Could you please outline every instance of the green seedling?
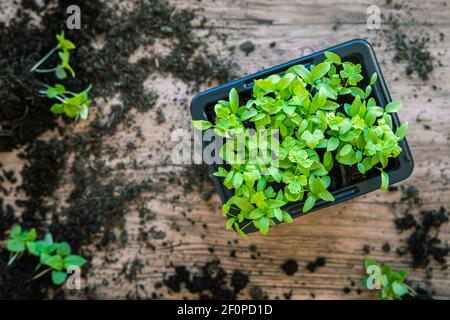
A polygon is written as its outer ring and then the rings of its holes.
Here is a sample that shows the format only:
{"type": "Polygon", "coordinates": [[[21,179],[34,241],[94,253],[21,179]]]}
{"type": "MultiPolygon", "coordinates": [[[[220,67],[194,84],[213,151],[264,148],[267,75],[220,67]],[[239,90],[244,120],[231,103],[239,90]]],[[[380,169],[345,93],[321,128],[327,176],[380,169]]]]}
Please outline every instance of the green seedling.
{"type": "Polygon", "coordinates": [[[28,231],[22,231],[22,228],[19,226],[15,226],[10,233],[10,238],[7,242],[7,249],[10,253],[10,258],[7,265],[9,266],[13,264],[15,260],[19,258],[26,252],[30,245],[35,241],[36,237],[36,231],[34,228],[28,231]]]}
{"type": "Polygon", "coordinates": [[[40,60],[31,68],[31,72],[43,73],[47,73],[54,72],[58,79],[65,79],[67,76],[67,70],[74,79],[75,77],[75,73],[69,63],[70,61],[70,51],[76,48],[74,44],[69,40],[65,38],[64,31],[60,31],[62,32],[58,35],[56,37],[58,44],[52,49],[40,60]],[[61,62],[55,67],[47,69],[39,69],[40,66],[52,56],[56,51],[61,62]]]}
{"type": "Polygon", "coordinates": [[[53,87],[46,85],[42,90],[38,91],[41,95],[45,96],[50,99],[55,99],[60,102],[54,104],[51,108],[51,111],[56,114],[64,114],[67,116],[76,120],[81,119],[85,120],[88,116],[88,109],[91,103],[89,99],[88,94],[91,88],[90,84],[86,89],[79,93],[72,92],[67,90],[62,84],[57,84],[53,87]]]}
{"type": "Polygon", "coordinates": [[[35,269],[33,279],[38,279],[51,271],[52,282],[56,285],[62,285],[66,280],[68,275],[67,271],[70,266],[82,267],[87,261],[80,256],[72,254],[70,245],[66,242],[55,243],[51,234],[48,232],[42,240],[36,240],[36,230],[32,229],[29,231],[23,231],[19,225],[11,229],[10,238],[7,243],[7,250],[11,252],[11,257],[7,266],[11,266],[15,260],[19,258],[26,252],[39,258],[39,262],[35,269]]]}
{"type": "MultiPolygon", "coordinates": [[[[39,91],[39,93],[49,98],[59,100],[51,107],[51,111],[56,114],[64,114],[67,116],[76,120],[81,119],[87,119],[88,115],[88,108],[91,102],[88,97],[88,93],[91,88],[90,84],[84,91],[78,93],[67,90],[62,84],[57,84],[53,87],[47,85],[39,91]]],[[[70,59],[70,50],[74,50],[75,46],[71,41],[65,38],[63,30],[60,34],[56,36],[58,43],[50,52],[34,65],[31,71],[41,73],[55,72],[56,77],[59,79],[65,79],[67,76],[67,70],[75,78],[75,73],[69,63],[70,59]],[[38,69],[55,51],[58,51],[58,55],[60,59],[60,63],[55,68],[47,69],[38,69]]]]}
{"type": "Polygon", "coordinates": [[[244,229],[253,224],[263,234],[267,234],[269,227],[281,221],[292,222],[292,218],[283,208],[287,203],[303,201],[303,213],[310,211],[319,199],[326,201],[334,201],[334,196],[328,189],[331,184],[330,173],[336,163],[354,167],[363,175],[370,170],[379,170],[381,177],[381,189],[386,190],[389,184],[389,177],[385,170],[390,159],[398,157],[402,150],[398,142],[404,138],[408,129],[407,121],[397,128],[393,126],[391,114],[401,109],[401,102],[391,102],[384,107],[379,106],[371,95],[372,87],[377,82],[377,73],[372,74],[367,86],[362,86],[361,65],[341,60],[340,56],[326,51],[324,62],[308,67],[297,65],[290,68],[282,75],[275,74],[263,79],[254,80],[252,96],[243,102],[234,88],[230,91],[228,100],[218,100],[214,107],[215,123],[203,120],[193,122],[193,126],[199,130],[213,129],[216,134],[227,139],[220,151],[220,156],[228,166],[220,168],[214,175],[223,178],[223,184],[235,194],[223,205],[223,214],[228,217],[226,229],[233,228],[244,237],[244,229]],[[271,130],[278,130],[280,138],[276,142],[267,143],[271,130]],[[256,134],[247,136],[242,146],[241,133],[248,132],[248,128],[256,128],[256,134]],[[259,151],[257,161],[249,156],[255,148],[259,151]],[[278,164],[273,160],[272,154],[277,154],[278,164]],[[235,153],[237,145],[243,152],[235,153]]]}
{"type": "Polygon", "coordinates": [[[404,269],[397,272],[393,271],[387,264],[379,265],[377,261],[367,258],[364,261],[364,266],[369,277],[363,278],[363,284],[366,288],[373,289],[379,289],[379,299],[386,300],[400,300],[407,295],[415,296],[416,292],[406,284],[404,282],[409,273],[409,269],[404,269]]]}

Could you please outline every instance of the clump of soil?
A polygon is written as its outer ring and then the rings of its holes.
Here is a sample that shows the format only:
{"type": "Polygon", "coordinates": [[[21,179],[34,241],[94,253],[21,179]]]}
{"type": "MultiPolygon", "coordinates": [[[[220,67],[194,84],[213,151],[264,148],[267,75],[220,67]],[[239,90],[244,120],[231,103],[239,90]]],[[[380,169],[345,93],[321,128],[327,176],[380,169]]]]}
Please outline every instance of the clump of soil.
{"type": "Polygon", "coordinates": [[[236,269],[237,270],[234,270],[232,275],[231,278],[231,286],[233,287],[236,294],[240,292],[242,290],[247,286],[249,282],[249,278],[248,274],[244,273],[240,270],[236,269]]]}
{"type": "Polygon", "coordinates": [[[249,281],[248,275],[237,269],[233,271],[230,281],[229,279],[228,281],[229,275],[226,270],[221,267],[220,260],[216,259],[205,264],[195,271],[188,270],[185,265],[174,266],[175,273],[165,278],[163,284],[173,292],[181,292],[183,284],[190,293],[197,294],[199,299],[236,299],[238,294],[246,287],[249,281]]]}
{"type": "Polygon", "coordinates": [[[366,244],[362,247],[364,253],[369,254],[370,254],[370,253],[372,249],[372,247],[370,245],[366,244]]]}
{"type": "Polygon", "coordinates": [[[399,248],[397,252],[402,255],[407,251],[411,253],[412,257],[411,267],[415,268],[422,268],[427,266],[431,258],[442,264],[446,263],[445,258],[450,251],[448,245],[442,243],[438,236],[439,229],[443,224],[448,222],[448,213],[444,207],[430,210],[421,209],[422,205],[419,189],[415,186],[402,187],[402,193],[401,202],[407,205],[407,209],[401,216],[393,219],[397,229],[402,232],[413,228],[413,232],[406,236],[406,247],[403,249],[399,248]],[[418,219],[410,212],[414,210],[419,210],[420,218],[418,219]]]}
{"type": "Polygon", "coordinates": [[[253,51],[254,51],[255,47],[255,46],[252,41],[248,40],[240,44],[240,49],[247,55],[253,51]]]}
{"type": "Polygon", "coordinates": [[[30,74],[25,68],[26,61],[17,58],[16,47],[20,55],[24,45],[30,45],[32,49],[36,42],[31,42],[18,35],[27,33],[17,27],[13,26],[14,30],[10,32],[2,32],[3,29],[0,23],[0,41],[2,45],[0,49],[0,68],[2,71],[0,75],[0,97],[2,97],[2,108],[0,108],[0,152],[4,151],[8,151],[19,145],[29,142],[44,132],[57,126],[55,116],[48,112],[49,104],[42,98],[37,96],[36,92],[42,84],[30,74]]]}
{"type": "Polygon", "coordinates": [[[397,229],[401,231],[408,230],[416,226],[418,224],[417,223],[413,215],[409,213],[405,213],[402,217],[396,218],[394,221],[395,224],[397,229]]]}
{"type": "Polygon", "coordinates": [[[27,299],[44,299],[48,298],[49,292],[48,288],[52,288],[53,297],[57,299],[64,298],[64,293],[56,287],[52,285],[50,278],[45,276],[34,280],[32,279],[35,274],[35,269],[38,263],[38,258],[29,255],[25,255],[18,259],[11,265],[7,266],[10,257],[8,251],[0,246],[0,298],[6,300],[27,299]]]}
{"type": "MultiPolygon", "coordinates": [[[[434,260],[446,268],[446,258],[450,251],[448,244],[443,242],[439,237],[439,233],[442,226],[448,222],[448,214],[446,208],[442,207],[435,209],[425,208],[425,204],[421,197],[420,189],[414,185],[402,185],[389,191],[394,192],[401,191],[399,202],[395,201],[392,205],[397,210],[401,209],[400,214],[395,217],[393,221],[397,230],[404,235],[404,244],[396,248],[396,253],[400,256],[407,254],[411,254],[410,266],[413,268],[426,268],[426,279],[432,279],[432,267],[427,267],[432,260],[434,260]]],[[[414,299],[432,299],[433,290],[419,288],[416,289],[418,295],[414,299]]],[[[391,252],[391,245],[387,241],[382,247],[383,252],[391,252]]]]}
{"type": "Polygon", "coordinates": [[[387,242],[385,242],[382,246],[382,251],[387,253],[388,252],[392,251],[391,250],[391,245],[387,242]]]}
{"type": "Polygon", "coordinates": [[[438,237],[437,233],[432,233],[433,229],[437,231],[444,222],[448,222],[448,216],[444,208],[442,207],[438,210],[422,211],[422,220],[420,225],[416,226],[415,230],[407,239],[407,244],[409,252],[411,253],[413,258],[412,267],[416,268],[421,267],[425,267],[429,262],[429,258],[432,257],[441,264],[446,264],[445,258],[448,254],[450,250],[447,244],[443,245],[441,240],[438,237]]]}
{"type": "Polygon", "coordinates": [[[404,33],[399,32],[394,34],[395,37],[394,42],[396,50],[396,53],[393,60],[395,62],[406,62],[406,74],[409,75],[415,73],[423,80],[428,80],[430,74],[433,70],[434,58],[428,48],[428,44],[430,40],[429,35],[416,36],[410,39],[406,38],[404,33]]]}
{"type": "Polygon", "coordinates": [[[418,188],[416,186],[412,185],[408,185],[408,186],[402,188],[402,196],[401,200],[403,201],[407,201],[415,203],[419,203],[420,201],[420,192],[418,188]]]}
{"type": "Polygon", "coordinates": [[[267,294],[263,291],[262,287],[258,285],[254,285],[256,286],[252,286],[250,290],[250,295],[251,299],[256,300],[264,300],[268,299],[268,298],[267,294]]]}
{"type": "Polygon", "coordinates": [[[315,261],[309,262],[308,261],[307,268],[311,273],[315,272],[318,267],[322,267],[325,266],[326,262],[326,258],[324,257],[317,257],[315,261]]]}
{"type": "Polygon", "coordinates": [[[284,274],[291,276],[295,274],[298,270],[298,264],[296,260],[292,259],[287,259],[281,266],[282,270],[286,273],[284,274]]]}

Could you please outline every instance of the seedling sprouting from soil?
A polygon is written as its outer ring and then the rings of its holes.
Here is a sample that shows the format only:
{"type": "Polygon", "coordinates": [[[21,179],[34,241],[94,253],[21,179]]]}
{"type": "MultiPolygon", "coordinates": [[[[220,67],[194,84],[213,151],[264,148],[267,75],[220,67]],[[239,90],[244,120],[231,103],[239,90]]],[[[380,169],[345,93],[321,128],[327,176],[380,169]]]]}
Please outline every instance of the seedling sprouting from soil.
{"type": "Polygon", "coordinates": [[[70,266],[82,267],[87,261],[80,256],[72,254],[70,245],[66,242],[54,242],[51,234],[47,233],[43,240],[36,240],[36,230],[32,229],[24,232],[20,226],[15,226],[10,233],[10,238],[7,243],[7,249],[12,254],[7,266],[10,266],[26,252],[39,258],[39,262],[35,269],[33,280],[41,277],[50,272],[51,272],[52,282],[56,285],[62,285],[66,280],[68,275],[66,269],[70,266]]]}
{"type": "Polygon", "coordinates": [[[65,79],[67,76],[67,71],[75,78],[75,73],[69,63],[70,61],[70,51],[75,49],[75,45],[69,40],[65,38],[64,31],[60,31],[62,32],[58,35],[56,37],[58,44],[52,49],[40,60],[31,68],[31,72],[43,73],[47,73],[54,72],[58,79],[65,79]],[[51,57],[56,51],[61,62],[55,67],[46,69],[39,69],[39,67],[51,57]]]}
{"type": "Polygon", "coordinates": [[[67,116],[76,120],[81,119],[85,120],[88,116],[88,109],[91,102],[88,97],[88,93],[92,87],[90,85],[84,90],[78,93],[66,90],[64,86],[60,84],[57,84],[53,87],[49,86],[45,86],[39,93],[51,99],[55,99],[60,102],[56,103],[51,107],[51,111],[56,114],[64,114],[67,116]]]}
{"type": "Polygon", "coordinates": [[[364,266],[367,272],[371,276],[364,278],[363,283],[366,288],[373,289],[380,289],[379,298],[383,300],[397,300],[402,299],[405,295],[415,296],[416,292],[406,284],[404,282],[409,273],[409,269],[404,269],[397,272],[393,271],[389,266],[385,264],[381,266],[374,260],[367,257],[364,261],[364,266]],[[377,288],[373,286],[379,286],[377,288]]]}
{"type": "Polygon", "coordinates": [[[405,137],[408,127],[406,122],[394,129],[391,113],[396,112],[401,108],[401,102],[394,101],[381,108],[371,95],[373,86],[377,80],[376,72],[362,85],[361,65],[341,60],[340,56],[326,51],[324,62],[308,67],[300,64],[290,68],[282,75],[274,74],[266,78],[254,81],[252,97],[243,103],[234,88],[230,91],[228,101],[219,100],[214,107],[215,117],[214,123],[205,120],[193,121],[194,127],[200,130],[214,129],[216,134],[228,139],[219,152],[227,166],[222,167],[213,175],[224,178],[223,184],[229,189],[234,190],[234,195],[223,205],[223,214],[229,217],[225,229],[235,228],[245,238],[243,230],[252,224],[264,235],[277,221],[292,222],[292,218],[283,208],[287,203],[304,201],[303,212],[307,212],[315,206],[317,200],[334,201],[334,196],[328,189],[332,183],[330,173],[336,163],[355,168],[363,175],[374,169],[381,173],[381,190],[387,190],[389,177],[385,170],[390,158],[397,158],[402,150],[398,143],[405,137]],[[278,130],[280,137],[275,143],[267,144],[271,130],[278,130]],[[248,133],[250,128],[256,128],[256,134],[251,134],[243,141],[239,133],[248,133]],[[259,149],[257,162],[249,156],[255,148],[259,149]],[[274,163],[273,154],[277,156],[278,164],[274,163]]]}
{"type": "MultiPolygon", "coordinates": [[[[62,84],[57,84],[53,87],[47,85],[39,91],[39,93],[51,99],[55,99],[59,101],[51,107],[51,111],[56,114],[65,114],[67,116],[76,120],[81,119],[87,119],[88,115],[88,108],[91,102],[88,97],[88,93],[91,88],[90,84],[84,91],[77,93],[67,90],[62,84]]],[[[72,77],[75,77],[75,72],[69,64],[70,56],[70,50],[74,50],[75,46],[71,41],[65,38],[63,30],[61,34],[57,35],[58,45],[51,50],[50,52],[34,65],[31,71],[40,73],[55,72],[56,77],[59,79],[63,79],[67,77],[66,69],[71,73],[72,77]],[[61,61],[55,68],[47,69],[38,69],[53,53],[57,51],[61,61]]]]}

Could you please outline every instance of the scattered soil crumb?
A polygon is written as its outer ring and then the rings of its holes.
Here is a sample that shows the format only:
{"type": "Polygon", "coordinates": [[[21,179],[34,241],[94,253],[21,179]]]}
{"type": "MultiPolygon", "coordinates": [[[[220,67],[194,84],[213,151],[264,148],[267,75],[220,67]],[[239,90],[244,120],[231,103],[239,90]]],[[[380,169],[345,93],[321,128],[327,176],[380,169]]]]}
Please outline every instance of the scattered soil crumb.
{"type": "Polygon", "coordinates": [[[254,285],[256,286],[252,286],[249,293],[252,300],[267,300],[268,298],[267,294],[265,293],[261,287],[262,286],[254,285]]]}

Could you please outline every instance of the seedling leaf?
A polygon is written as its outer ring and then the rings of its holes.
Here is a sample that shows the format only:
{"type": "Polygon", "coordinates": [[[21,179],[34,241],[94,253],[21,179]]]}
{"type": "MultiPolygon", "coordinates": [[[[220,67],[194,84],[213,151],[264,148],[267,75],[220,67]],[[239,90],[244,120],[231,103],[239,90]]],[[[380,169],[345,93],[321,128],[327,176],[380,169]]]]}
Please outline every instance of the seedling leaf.
{"type": "Polygon", "coordinates": [[[303,209],[303,213],[305,213],[312,209],[314,207],[316,200],[315,196],[309,195],[304,204],[303,209]]]}
{"type": "Polygon", "coordinates": [[[341,58],[339,56],[332,52],[325,52],[326,60],[328,62],[330,62],[336,64],[341,64],[341,58]]]}
{"type": "Polygon", "coordinates": [[[399,101],[395,101],[388,103],[385,108],[385,110],[387,113],[391,113],[398,112],[402,106],[402,103],[399,101]]]}
{"type": "Polygon", "coordinates": [[[64,258],[64,265],[67,269],[68,266],[75,266],[82,267],[87,261],[83,258],[81,256],[75,255],[69,255],[64,258]]]}

